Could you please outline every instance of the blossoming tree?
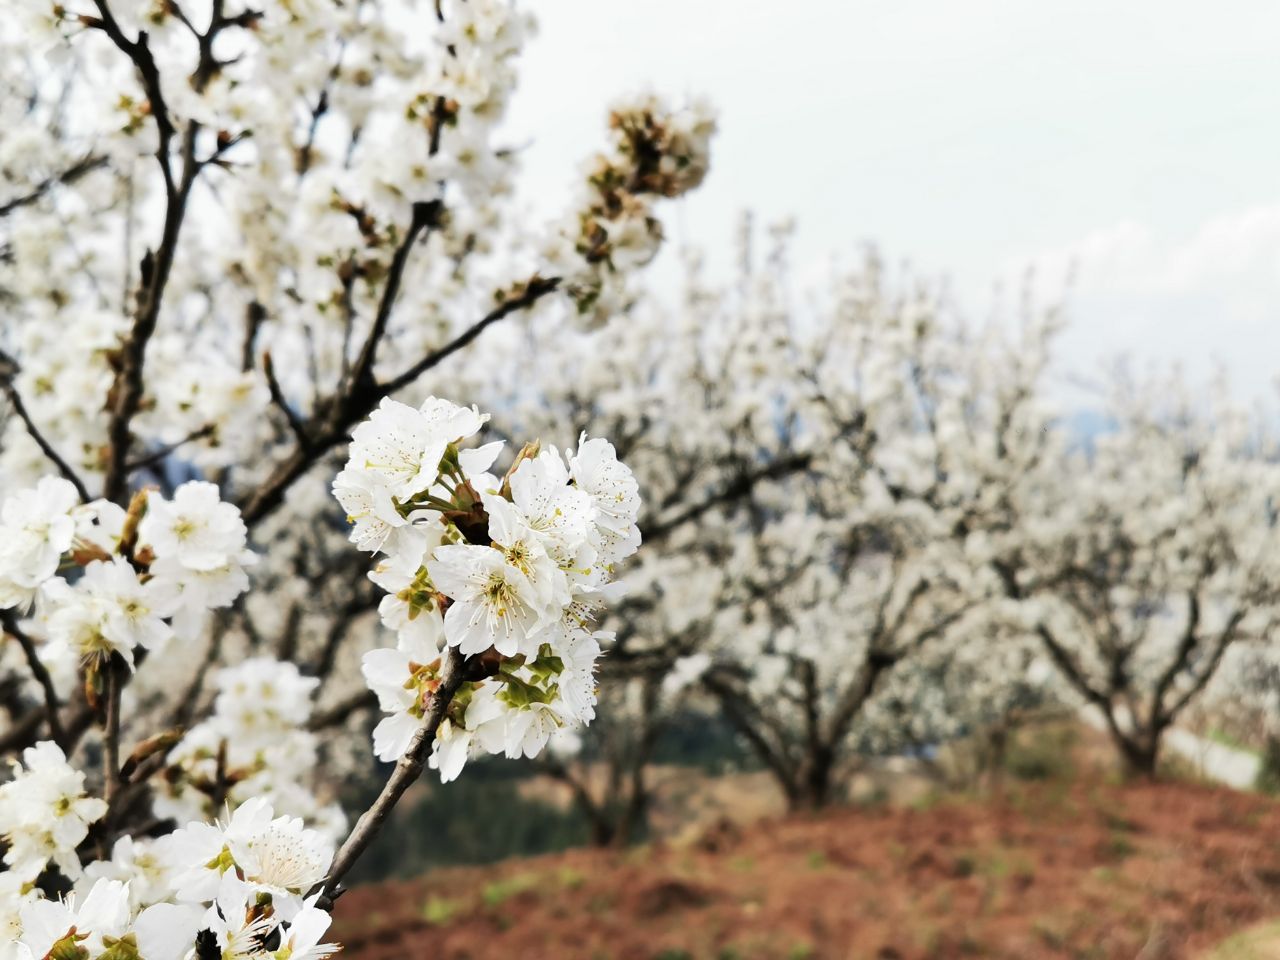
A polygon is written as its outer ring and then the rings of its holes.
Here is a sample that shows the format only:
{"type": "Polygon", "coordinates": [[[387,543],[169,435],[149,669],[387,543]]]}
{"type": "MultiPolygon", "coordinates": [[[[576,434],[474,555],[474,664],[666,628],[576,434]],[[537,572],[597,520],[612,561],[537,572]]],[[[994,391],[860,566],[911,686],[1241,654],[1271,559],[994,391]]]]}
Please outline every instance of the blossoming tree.
{"type": "Polygon", "coordinates": [[[1254,414],[1232,403],[1222,388],[1197,396],[1177,376],[1143,382],[1120,374],[1111,381],[1107,430],[1086,444],[1059,436],[1037,468],[1023,473],[1010,500],[1013,518],[989,542],[991,560],[1007,596],[1019,602],[1017,614],[1074,692],[1100,716],[1129,772],[1142,776],[1155,774],[1163,735],[1209,686],[1229,649],[1238,644],[1268,645],[1280,607],[1280,535],[1274,511],[1280,475],[1268,429],[1254,414]]]}
{"type": "Polygon", "coordinates": [[[331,5],[87,1],[16,9],[0,42],[0,108],[7,131],[0,155],[0,293],[3,297],[0,564],[2,753],[17,759],[0,792],[0,958],[327,957],[339,948],[322,941],[340,883],[408,785],[429,765],[452,779],[472,752],[536,755],[552,735],[592,718],[597,617],[616,567],[638,548],[638,485],[606,439],[582,437],[566,448],[482,442],[487,416],[428,394],[435,370],[505,318],[532,309],[598,324],[629,300],[630,275],[652,257],[662,237],[653,202],[695,188],[706,172],[713,123],[703,106],[674,110],[648,96],[611,112],[608,147],[592,161],[576,202],[560,221],[532,229],[512,214],[515,155],[500,135],[529,18],[498,0],[331,5]],[[375,603],[357,552],[369,552],[384,632],[362,668],[382,713],[373,749],[396,766],[377,799],[349,831],[341,810],[318,790],[315,697],[354,619],[375,603]],[[279,610],[268,644],[247,591],[256,579],[279,610]],[[344,510],[355,547],[342,550],[344,510]]]}
{"type": "MultiPolygon", "coordinates": [[[[1053,324],[1031,324],[1024,343],[1002,342],[998,326],[974,335],[930,292],[905,283],[900,294],[877,261],[838,273],[829,288],[807,302],[793,285],[783,229],[759,264],[753,260],[749,227],[741,234],[742,270],[728,290],[708,285],[693,259],[684,300],[676,309],[642,302],[632,323],[581,334],[582,343],[556,341],[574,375],[532,385],[537,402],[517,406],[519,429],[537,431],[542,418],[567,420],[614,437],[648,493],[649,511],[642,525],[648,547],[628,578],[637,588],[605,621],[618,640],[601,682],[635,685],[647,669],[693,678],[704,709],[714,704],[735,725],[796,808],[834,800],[874,717],[888,725],[889,715],[869,709],[887,676],[911,669],[926,647],[967,640],[986,647],[980,613],[999,593],[993,572],[967,549],[968,531],[981,525],[1019,470],[1023,448],[1003,437],[1039,423],[1038,379],[1053,324]]],[[[650,697],[632,697],[636,724],[652,730],[663,708],[662,684],[650,683],[650,697]]],[[[603,782],[643,785],[640,773],[612,770],[603,782]]],[[[992,678],[989,688],[1018,682],[1012,667],[992,678]]],[[[572,785],[579,796],[591,785],[583,770],[572,785]]],[[[622,812],[643,807],[633,787],[622,812]]]]}

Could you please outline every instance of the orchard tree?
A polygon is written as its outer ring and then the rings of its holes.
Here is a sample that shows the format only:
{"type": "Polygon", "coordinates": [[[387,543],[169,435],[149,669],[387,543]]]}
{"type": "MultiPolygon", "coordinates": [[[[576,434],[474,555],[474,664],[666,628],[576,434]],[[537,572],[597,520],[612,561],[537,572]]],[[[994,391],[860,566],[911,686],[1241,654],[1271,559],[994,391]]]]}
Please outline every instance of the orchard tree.
{"type": "MultiPolygon", "coordinates": [[[[741,270],[728,290],[705,282],[697,257],[689,257],[685,296],[674,308],[652,297],[637,303],[632,322],[556,340],[554,346],[581,375],[533,383],[511,419],[525,432],[538,432],[542,418],[567,421],[614,437],[647,493],[648,511],[640,524],[648,547],[631,574],[632,599],[615,607],[607,623],[627,652],[698,670],[702,705],[723,711],[775,777],[793,807],[813,807],[834,799],[853,762],[864,712],[887,677],[957,633],[982,643],[982,632],[969,624],[999,587],[985,559],[968,555],[966,534],[999,507],[1025,450],[1008,435],[1039,428],[1041,413],[1036,388],[1053,323],[1028,323],[1021,342],[1002,340],[998,325],[974,334],[931,290],[906,280],[896,285],[875,257],[834,277],[830,287],[807,299],[794,287],[787,262],[787,227],[776,229],[762,263],[751,252],[753,233],[747,225],[740,236],[741,270]]],[[[534,353],[553,346],[531,335],[534,353]]]]}
{"type": "Polygon", "coordinates": [[[13,10],[0,43],[0,252],[0,383],[6,402],[0,445],[0,597],[5,641],[0,650],[0,752],[16,760],[0,791],[0,954],[4,959],[328,956],[339,948],[322,941],[341,882],[404,792],[428,764],[450,780],[476,752],[531,756],[593,714],[599,617],[615,569],[639,547],[637,483],[608,441],[549,428],[566,446],[485,442],[488,416],[429,394],[445,360],[457,367],[450,394],[494,375],[468,345],[508,317],[536,309],[551,322],[598,325],[631,300],[631,276],[661,244],[654,203],[696,187],[706,173],[713,122],[703,106],[673,110],[652,96],[621,103],[610,114],[608,147],[592,161],[574,204],[557,223],[531,227],[513,213],[516,153],[500,139],[529,18],[502,1],[242,5],[222,0],[86,1],[13,10]],[[318,731],[372,700],[382,709],[373,750],[395,766],[380,794],[351,830],[318,773],[318,731]],[[342,688],[317,708],[317,689],[354,658],[372,694],[342,688]]]}
{"type": "Polygon", "coordinates": [[[1018,601],[1023,626],[1034,633],[1067,684],[1101,717],[1128,771],[1142,777],[1156,774],[1162,736],[1207,688],[1231,646],[1244,642],[1266,645],[1280,610],[1280,533],[1275,515],[1280,476],[1271,438],[1260,420],[1229,402],[1223,389],[1197,396],[1176,377],[1140,382],[1119,374],[1112,384],[1106,431],[1084,442],[1060,432],[1053,453],[1022,478],[1012,499],[1014,521],[990,542],[991,556],[1007,596],[1018,601]]]}
{"type": "Polygon", "coordinates": [[[985,606],[986,622],[971,622],[968,630],[932,645],[911,661],[908,668],[894,671],[865,708],[853,732],[858,753],[870,756],[908,756],[920,761],[931,774],[946,785],[969,790],[984,785],[997,794],[1002,786],[1009,746],[1018,731],[1034,723],[1073,719],[1079,703],[1063,683],[1031,633],[1009,624],[998,604],[985,606]]]}

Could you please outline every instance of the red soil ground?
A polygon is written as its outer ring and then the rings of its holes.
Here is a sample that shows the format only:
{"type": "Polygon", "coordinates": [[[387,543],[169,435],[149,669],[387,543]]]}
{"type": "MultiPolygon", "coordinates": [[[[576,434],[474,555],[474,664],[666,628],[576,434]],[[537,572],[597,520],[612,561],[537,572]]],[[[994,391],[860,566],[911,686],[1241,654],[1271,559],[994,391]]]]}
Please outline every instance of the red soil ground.
{"type": "Polygon", "coordinates": [[[689,843],[663,842],[625,852],[582,850],[479,868],[438,871],[418,880],[353,890],[338,902],[335,932],[353,960],[673,960],[997,958],[1113,958],[1159,960],[1194,957],[1243,926],[1280,914],[1280,805],[1270,799],[1187,783],[1118,786],[1101,780],[1011,785],[1002,802],[950,798],[905,809],[855,808],[740,826],[725,823],[689,843]]]}

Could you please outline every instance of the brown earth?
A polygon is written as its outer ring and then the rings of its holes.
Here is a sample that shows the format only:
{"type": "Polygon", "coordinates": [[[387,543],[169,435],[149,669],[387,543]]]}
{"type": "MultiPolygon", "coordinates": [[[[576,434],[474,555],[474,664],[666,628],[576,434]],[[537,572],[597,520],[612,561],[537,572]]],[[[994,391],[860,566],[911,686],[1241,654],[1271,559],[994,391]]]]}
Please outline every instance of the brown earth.
{"type": "Polygon", "coordinates": [[[436,871],[419,880],[354,889],[337,904],[335,932],[354,960],[511,960],[727,960],[827,958],[1114,958],[1160,960],[1196,957],[1242,927],[1280,914],[1280,803],[1188,782],[1118,786],[1102,776],[1009,786],[1001,802],[960,798],[918,802],[913,808],[863,807],[707,829],[695,840],[669,840],[623,852],[580,850],[486,867],[436,871]]]}

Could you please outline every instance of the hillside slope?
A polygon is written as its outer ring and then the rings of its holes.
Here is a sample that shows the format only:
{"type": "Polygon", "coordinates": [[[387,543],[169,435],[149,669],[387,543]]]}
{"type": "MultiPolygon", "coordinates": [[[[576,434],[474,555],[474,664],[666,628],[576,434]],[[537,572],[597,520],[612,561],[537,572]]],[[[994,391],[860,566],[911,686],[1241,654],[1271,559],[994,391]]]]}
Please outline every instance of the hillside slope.
{"type": "Polygon", "coordinates": [[[418,880],[352,890],[338,904],[336,931],[354,960],[485,960],[518,957],[534,960],[723,960],[843,958],[1115,958],[1156,960],[1192,957],[1249,924],[1280,912],[1280,805],[1267,798],[1187,783],[1117,786],[1102,779],[1013,785],[1000,803],[949,798],[907,809],[850,808],[808,817],[766,820],[747,827],[725,824],[688,843],[660,843],[620,853],[582,850],[485,867],[438,871],[418,880]]]}

